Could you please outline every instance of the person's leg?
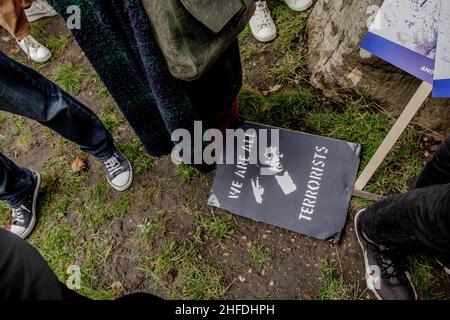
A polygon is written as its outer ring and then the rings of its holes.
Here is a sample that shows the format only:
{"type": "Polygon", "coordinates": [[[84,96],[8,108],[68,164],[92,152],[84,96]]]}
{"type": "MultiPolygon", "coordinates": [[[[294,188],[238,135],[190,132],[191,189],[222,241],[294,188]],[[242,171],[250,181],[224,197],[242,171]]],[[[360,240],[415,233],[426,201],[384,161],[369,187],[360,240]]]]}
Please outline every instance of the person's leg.
{"type": "Polygon", "coordinates": [[[22,201],[28,192],[31,187],[33,183],[33,173],[28,169],[19,167],[0,152],[0,200],[5,201],[13,208],[18,206],[22,201]]]}
{"type": "MultiPolygon", "coordinates": [[[[65,285],[60,282],[40,253],[27,242],[17,237],[10,233],[0,229],[0,301],[27,300],[67,300],[88,301],[89,299],[71,290],[65,285]]],[[[146,293],[136,293],[121,297],[117,300],[123,302],[136,302],[159,303],[164,300],[156,296],[146,293]]]]}
{"type": "Polygon", "coordinates": [[[113,188],[119,191],[123,191],[130,187],[133,179],[131,164],[125,156],[116,148],[112,137],[100,120],[93,112],[53,83],[32,69],[17,62],[0,52],[0,109],[35,120],[52,129],[65,138],[79,145],[82,150],[103,161],[108,181],[113,188]]]}
{"type": "Polygon", "coordinates": [[[417,189],[404,194],[382,200],[362,211],[355,217],[355,229],[364,254],[367,274],[368,287],[381,299],[413,299],[417,297],[411,282],[405,270],[404,257],[409,254],[425,254],[440,259],[444,261],[450,259],[450,184],[440,184],[417,189]]]}
{"type": "Polygon", "coordinates": [[[25,13],[24,7],[31,5],[32,1],[16,0],[0,0],[0,26],[6,30],[18,40],[22,40],[28,35],[30,34],[30,25],[25,13]]]}
{"type": "Polygon", "coordinates": [[[427,164],[418,178],[415,183],[414,188],[421,188],[437,184],[446,184],[450,183],[450,134],[443,142],[437,152],[427,164]]]}
{"type": "Polygon", "coordinates": [[[32,232],[36,224],[37,218],[36,208],[39,189],[41,181],[40,176],[38,173],[28,169],[19,167],[6,157],[0,153],[0,200],[5,201],[12,207],[12,215],[10,231],[20,237],[25,238],[32,232]]]}
{"type": "Polygon", "coordinates": [[[62,300],[64,296],[62,287],[56,276],[42,257],[34,248],[25,241],[10,233],[0,229],[0,300],[62,300]]]}
{"type": "Polygon", "coordinates": [[[44,0],[35,0],[33,1],[25,0],[26,4],[28,4],[25,11],[29,22],[33,22],[43,18],[55,16],[57,15],[57,12],[44,0]]]}
{"type": "Polygon", "coordinates": [[[62,136],[79,145],[82,150],[100,159],[105,160],[112,156],[115,150],[113,139],[100,120],[93,112],[37,72],[17,62],[0,52],[0,109],[35,120],[52,129],[62,136]]]}
{"type": "Polygon", "coordinates": [[[31,34],[30,24],[25,9],[31,5],[33,1],[27,0],[0,0],[0,25],[8,31],[12,35],[13,35],[21,49],[25,52],[30,59],[36,62],[41,63],[47,62],[51,57],[51,51],[35,39],[31,34]]]}
{"type": "Polygon", "coordinates": [[[413,190],[407,193],[380,201],[366,209],[361,218],[362,229],[369,239],[378,244],[398,250],[407,253],[414,253],[425,254],[437,257],[450,257],[450,184],[441,184],[413,190]]]}

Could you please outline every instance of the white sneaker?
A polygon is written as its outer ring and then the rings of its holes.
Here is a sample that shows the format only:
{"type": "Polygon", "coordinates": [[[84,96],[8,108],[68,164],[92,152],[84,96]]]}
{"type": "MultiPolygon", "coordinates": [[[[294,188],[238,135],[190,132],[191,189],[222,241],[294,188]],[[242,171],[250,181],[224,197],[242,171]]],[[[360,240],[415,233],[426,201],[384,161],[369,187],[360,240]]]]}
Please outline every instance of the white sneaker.
{"type": "Polygon", "coordinates": [[[42,0],[35,0],[29,8],[25,10],[26,15],[29,21],[29,22],[33,22],[42,18],[46,17],[50,17],[58,15],[58,14],[46,1],[42,0]]]}
{"type": "Polygon", "coordinates": [[[283,1],[287,4],[289,8],[295,11],[304,11],[310,8],[313,3],[313,0],[285,0],[283,1]]]}
{"type": "Polygon", "coordinates": [[[21,40],[17,42],[22,50],[25,52],[30,59],[36,62],[41,63],[47,62],[51,57],[51,53],[50,50],[41,44],[30,35],[28,35],[28,36],[21,40]]]}
{"type": "Polygon", "coordinates": [[[269,42],[275,39],[277,35],[276,27],[267,4],[266,0],[260,0],[255,3],[256,7],[256,10],[249,23],[253,35],[258,41],[263,42],[269,42]]]}

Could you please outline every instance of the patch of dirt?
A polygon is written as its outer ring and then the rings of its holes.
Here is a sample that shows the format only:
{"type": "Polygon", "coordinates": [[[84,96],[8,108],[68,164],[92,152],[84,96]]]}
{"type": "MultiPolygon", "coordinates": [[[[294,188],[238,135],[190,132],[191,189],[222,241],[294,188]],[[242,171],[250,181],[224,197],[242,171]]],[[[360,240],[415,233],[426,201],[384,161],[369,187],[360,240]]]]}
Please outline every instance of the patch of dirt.
{"type": "Polygon", "coordinates": [[[442,140],[437,140],[431,137],[427,136],[425,136],[420,140],[420,144],[419,145],[422,162],[425,165],[433,156],[439,148],[442,143],[442,140]]]}
{"type": "MultiPolygon", "coordinates": [[[[320,279],[320,268],[325,260],[329,259],[336,264],[342,263],[342,271],[347,279],[362,281],[364,277],[362,261],[359,247],[353,234],[350,229],[339,247],[290,232],[235,216],[235,226],[230,236],[224,243],[229,250],[225,250],[212,241],[208,242],[201,257],[222,267],[227,277],[225,283],[233,283],[225,295],[226,299],[304,299],[303,295],[314,291],[320,279]],[[272,260],[263,265],[261,269],[251,261],[249,249],[254,243],[268,250],[272,260]]],[[[184,212],[183,205],[187,202],[201,212],[211,212],[218,215],[227,213],[206,205],[214,173],[209,174],[204,184],[194,181],[184,185],[175,173],[175,167],[167,156],[157,160],[153,168],[143,176],[134,188],[158,185],[162,190],[161,198],[150,206],[141,199],[134,199],[135,210],[125,218],[114,222],[113,229],[120,242],[105,265],[106,272],[114,281],[120,280],[126,291],[131,292],[147,289],[151,286],[152,282],[143,271],[136,269],[136,259],[144,263],[145,257],[136,250],[134,240],[139,237],[138,225],[147,218],[151,218],[162,209],[166,212],[167,222],[166,237],[191,238],[194,225],[192,218],[184,212]]],[[[166,239],[157,239],[153,246],[157,248],[163,244],[166,239]]],[[[173,270],[167,277],[176,277],[173,270]]]]}

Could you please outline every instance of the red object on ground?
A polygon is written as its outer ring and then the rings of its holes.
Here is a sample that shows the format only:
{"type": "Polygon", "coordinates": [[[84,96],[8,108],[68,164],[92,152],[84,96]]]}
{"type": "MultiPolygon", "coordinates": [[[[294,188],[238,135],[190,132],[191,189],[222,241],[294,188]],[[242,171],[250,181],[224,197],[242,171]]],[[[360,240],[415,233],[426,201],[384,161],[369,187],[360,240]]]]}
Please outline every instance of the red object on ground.
{"type": "Polygon", "coordinates": [[[233,101],[232,107],[230,109],[218,116],[218,129],[223,133],[224,137],[226,133],[226,130],[230,127],[232,120],[236,118],[238,115],[239,108],[238,105],[238,99],[236,96],[233,101]]]}

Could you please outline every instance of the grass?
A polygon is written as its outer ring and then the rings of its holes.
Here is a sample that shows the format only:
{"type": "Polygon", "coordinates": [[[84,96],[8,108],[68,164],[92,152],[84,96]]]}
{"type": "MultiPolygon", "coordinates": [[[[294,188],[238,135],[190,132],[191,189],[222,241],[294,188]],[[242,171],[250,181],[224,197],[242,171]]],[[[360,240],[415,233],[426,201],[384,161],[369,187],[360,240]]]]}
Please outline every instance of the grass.
{"type": "Polygon", "coordinates": [[[11,217],[11,209],[9,205],[5,202],[4,201],[0,201],[0,227],[4,225],[11,217]]]}
{"type": "Polygon", "coordinates": [[[212,239],[218,242],[222,242],[226,238],[228,234],[232,229],[232,224],[230,218],[219,218],[215,216],[213,217],[207,217],[199,213],[195,213],[194,218],[197,223],[199,227],[204,229],[212,239]]]}
{"type": "Polygon", "coordinates": [[[274,43],[276,49],[282,51],[295,48],[298,43],[306,41],[308,38],[307,33],[308,29],[307,18],[306,14],[299,14],[294,12],[286,6],[283,1],[270,1],[269,6],[271,9],[271,13],[278,29],[283,31],[278,33],[277,39],[274,43]]]}
{"type": "Polygon", "coordinates": [[[153,158],[148,154],[139,140],[136,137],[131,144],[124,144],[126,143],[119,144],[119,148],[129,159],[133,166],[133,170],[136,175],[139,175],[153,167],[154,162],[153,158]]]}
{"type": "Polygon", "coordinates": [[[6,112],[2,111],[0,111],[0,125],[1,125],[7,120],[7,116],[6,112]]]}
{"type": "Polygon", "coordinates": [[[86,78],[87,73],[85,67],[76,66],[70,62],[65,62],[55,67],[52,71],[52,77],[53,81],[66,91],[73,94],[77,92],[80,89],[84,79],[86,78]]]}
{"type": "Polygon", "coordinates": [[[411,276],[412,282],[419,296],[420,300],[441,300],[445,298],[445,294],[439,286],[439,282],[446,276],[443,271],[434,269],[430,264],[430,262],[428,259],[421,257],[414,257],[410,259],[411,269],[411,276]]]}
{"type": "Polygon", "coordinates": [[[198,242],[203,243],[202,237],[205,232],[209,237],[221,245],[233,228],[233,223],[231,217],[227,215],[227,216],[218,217],[216,216],[208,216],[198,211],[195,207],[193,209],[189,200],[183,207],[183,211],[192,217],[196,225],[194,236],[198,242]]]}
{"type": "Polygon", "coordinates": [[[74,244],[77,240],[77,236],[72,229],[66,220],[62,219],[50,226],[48,225],[44,226],[41,224],[40,229],[41,233],[34,233],[31,239],[31,243],[37,247],[44,258],[63,282],[67,280],[66,276],[67,268],[71,265],[76,264],[77,253],[74,244]]]}
{"type": "Polygon", "coordinates": [[[13,116],[11,120],[14,134],[19,136],[20,135],[27,129],[28,124],[27,119],[23,117],[13,116]]]}
{"type": "Polygon", "coordinates": [[[64,52],[68,45],[70,44],[71,40],[70,36],[66,35],[61,35],[57,36],[49,36],[45,38],[45,43],[48,48],[52,53],[55,56],[59,55],[64,52]]]}
{"type": "Polygon", "coordinates": [[[197,248],[192,242],[184,241],[177,241],[171,238],[164,246],[162,250],[155,255],[148,259],[148,267],[143,269],[146,273],[154,279],[154,289],[163,289],[164,296],[169,299],[207,300],[212,299],[217,299],[224,295],[225,288],[222,282],[223,278],[223,273],[216,267],[204,260],[197,248]]]}
{"type": "Polygon", "coordinates": [[[272,82],[279,83],[288,83],[292,81],[296,82],[296,75],[306,68],[306,57],[298,56],[298,54],[293,52],[288,52],[281,58],[279,64],[269,68],[267,73],[272,82]]]}
{"type": "Polygon", "coordinates": [[[188,165],[184,164],[181,164],[176,167],[176,172],[179,177],[180,177],[182,182],[185,183],[185,184],[190,182],[194,177],[198,177],[199,175],[198,171],[194,168],[188,165]]]}
{"type": "Polygon", "coordinates": [[[21,133],[18,137],[16,143],[17,148],[22,152],[26,152],[30,150],[34,139],[33,134],[29,127],[26,127],[21,133]]]}
{"type": "Polygon", "coordinates": [[[130,199],[130,192],[128,191],[121,193],[117,199],[112,199],[112,198],[108,189],[108,194],[97,198],[86,196],[83,199],[80,203],[77,210],[82,218],[82,223],[85,228],[95,230],[99,230],[106,222],[116,218],[120,218],[126,215],[132,207],[130,199]]]}
{"type": "MultiPolygon", "coordinates": [[[[358,143],[363,146],[362,153],[362,162],[360,168],[364,168],[379,146],[393,124],[393,120],[382,114],[376,113],[369,109],[369,107],[356,102],[352,102],[347,104],[338,110],[326,107],[316,112],[308,112],[305,122],[308,131],[321,135],[358,143]]],[[[408,128],[380,168],[367,188],[367,191],[382,194],[389,194],[401,192],[405,192],[409,189],[409,185],[420,171],[422,166],[421,160],[418,151],[418,146],[421,134],[410,128],[408,128]]]]}
{"type": "Polygon", "coordinates": [[[307,78],[306,61],[306,48],[308,24],[308,16],[304,13],[296,13],[289,9],[283,1],[269,1],[269,6],[278,31],[276,39],[271,43],[265,44],[257,42],[253,37],[249,26],[241,33],[239,37],[241,45],[241,54],[244,65],[247,63],[251,66],[245,67],[246,79],[252,82],[255,81],[257,87],[266,86],[264,90],[268,89],[267,83],[276,84],[281,84],[289,88],[298,88],[299,80],[307,78]]]}
{"type": "Polygon", "coordinates": [[[315,295],[317,299],[322,300],[350,300],[354,299],[353,294],[353,288],[344,281],[341,277],[337,276],[337,270],[335,266],[330,262],[332,261],[326,260],[321,269],[321,278],[322,282],[320,286],[315,290],[315,295]]]}
{"type": "Polygon", "coordinates": [[[31,24],[31,35],[35,38],[39,40],[42,39],[42,38],[45,34],[46,33],[45,28],[46,21],[44,20],[39,20],[32,23],[31,24]]]}
{"type": "Polygon", "coordinates": [[[250,249],[250,255],[251,261],[260,269],[262,268],[264,264],[272,260],[271,256],[264,247],[261,246],[256,244],[253,244],[250,249]]]}
{"type": "Polygon", "coordinates": [[[138,225],[138,229],[139,229],[142,236],[146,241],[150,242],[154,239],[158,237],[162,237],[166,234],[167,230],[167,218],[166,214],[167,214],[165,210],[160,210],[151,218],[145,218],[142,224],[138,225]]]}
{"type": "Polygon", "coordinates": [[[124,121],[124,118],[116,113],[117,112],[109,112],[101,117],[101,119],[103,123],[107,130],[114,133],[124,121]]]}
{"type": "Polygon", "coordinates": [[[306,114],[308,105],[312,99],[312,95],[308,89],[302,89],[295,91],[288,91],[278,92],[272,95],[266,97],[252,89],[244,88],[239,95],[239,99],[241,110],[240,114],[245,120],[286,128],[301,128],[301,122],[306,114]]]}

